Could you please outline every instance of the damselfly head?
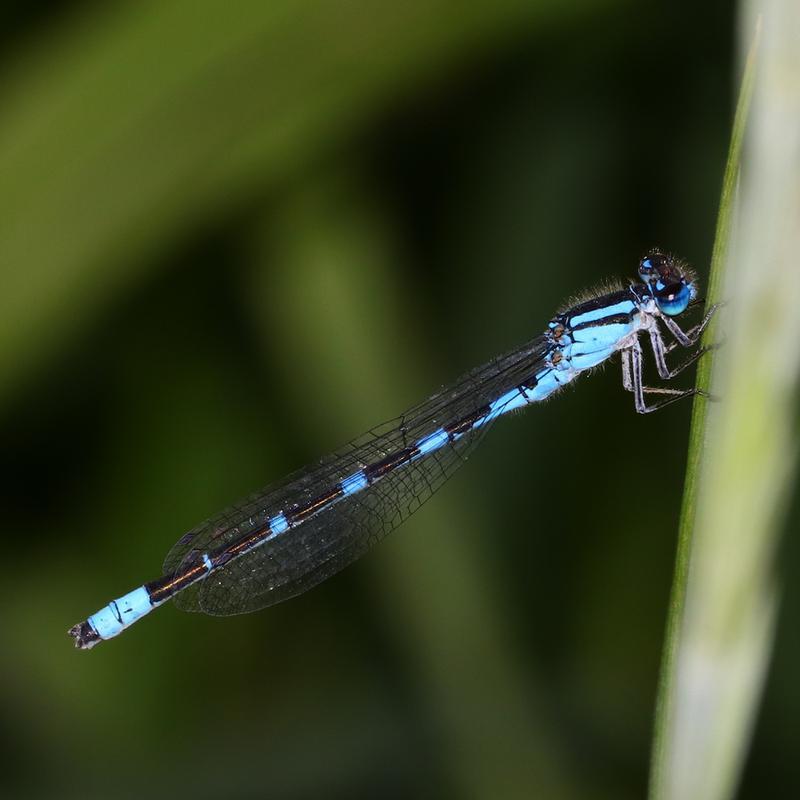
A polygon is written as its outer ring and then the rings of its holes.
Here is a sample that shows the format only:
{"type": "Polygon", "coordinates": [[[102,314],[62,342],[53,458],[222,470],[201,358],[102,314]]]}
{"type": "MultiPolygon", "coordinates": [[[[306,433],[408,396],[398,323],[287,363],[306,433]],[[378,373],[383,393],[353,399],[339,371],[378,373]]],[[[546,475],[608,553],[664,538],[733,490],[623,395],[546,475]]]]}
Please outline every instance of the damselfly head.
{"type": "Polygon", "coordinates": [[[660,311],[670,317],[683,313],[697,294],[696,284],[693,276],[684,263],[670,255],[663,253],[657,249],[653,249],[640,262],[638,271],[641,279],[650,289],[660,311]]]}

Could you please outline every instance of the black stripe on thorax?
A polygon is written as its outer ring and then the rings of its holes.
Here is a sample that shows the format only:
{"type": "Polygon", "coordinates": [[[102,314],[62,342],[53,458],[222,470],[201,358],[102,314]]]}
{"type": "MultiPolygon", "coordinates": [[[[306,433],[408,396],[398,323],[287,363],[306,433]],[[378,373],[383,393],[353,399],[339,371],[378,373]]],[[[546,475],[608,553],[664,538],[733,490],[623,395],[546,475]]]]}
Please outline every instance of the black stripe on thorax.
{"type": "Polygon", "coordinates": [[[586,328],[597,327],[605,325],[624,324],[628,324],[639,311],[635,307],[631,312],[612,315],[610,316],[572,326],[569,331],[579,331],[586,328]]]}
{"type": "Polygon", "coordinates": [[[567,319],[604,308],[627,300],[638,299],[631,293],[630,289],[624,289],[587,300],[577,305],[563,310],[556,318],[567,319]]]}

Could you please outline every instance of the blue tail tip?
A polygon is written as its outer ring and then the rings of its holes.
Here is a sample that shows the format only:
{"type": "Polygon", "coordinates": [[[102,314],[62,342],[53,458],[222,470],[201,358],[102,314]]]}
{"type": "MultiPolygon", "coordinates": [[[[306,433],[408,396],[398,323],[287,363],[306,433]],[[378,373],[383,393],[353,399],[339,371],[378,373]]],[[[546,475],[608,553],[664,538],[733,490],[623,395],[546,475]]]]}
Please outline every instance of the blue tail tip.
{"type": "Polygon", "coordinates": [[[69,629],[69,634],[74,639],[76,648],[81,649],[90,649],[102,640],[101,638],[87,620],[76,625],[69,629]]]}

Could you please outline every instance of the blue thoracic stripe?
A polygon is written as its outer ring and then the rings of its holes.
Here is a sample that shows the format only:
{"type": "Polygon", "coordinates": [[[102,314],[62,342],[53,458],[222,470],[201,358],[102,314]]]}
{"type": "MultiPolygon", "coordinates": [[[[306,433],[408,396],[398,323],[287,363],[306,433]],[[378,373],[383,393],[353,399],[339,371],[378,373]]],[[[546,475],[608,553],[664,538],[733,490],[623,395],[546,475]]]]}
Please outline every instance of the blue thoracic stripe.
{"type": "MultiPolygon", "coordinates": [[[[583,352],[587,352],[590,346],[595,346],[599,349],[615,348],[618,342],[633,330],[633,323],[620,321],[598,326],[594,326],[574,331],[571,336],[575,346],[580,345],[578,349],[583,352]]],[[[566,355],[570,355],[571,350],[566,355]]]]}
{"type": "Polygon", "coordinates": [[[623,314],[629,314],[635,310],[636,306],[632,299],[627,299],[610,306],[602,306],[576,315],[568,317],[570,327],[576,327],[599,321],[605,318],[623,314]]]}
{"type": "Polygon", "coordinates": [[[345,496],[353,494],[362,490],[368,485],[368,481],[363,469],[353,474],[342,480],[340,485],[345,496]]]}

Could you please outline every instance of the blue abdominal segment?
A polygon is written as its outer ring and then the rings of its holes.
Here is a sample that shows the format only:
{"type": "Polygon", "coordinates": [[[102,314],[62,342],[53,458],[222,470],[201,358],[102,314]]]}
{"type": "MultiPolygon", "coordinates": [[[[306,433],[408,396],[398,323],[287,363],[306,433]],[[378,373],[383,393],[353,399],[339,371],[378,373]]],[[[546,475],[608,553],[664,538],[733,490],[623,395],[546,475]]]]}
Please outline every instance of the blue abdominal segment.
{"type": "Polygon", "coordinates": [[[108,639],[117,635],[129,626],[151,611],[153,607],[144,585],[116,600],[112,601],[105,607],[90,617],[87,621],[101,639],[108,639]]]}

